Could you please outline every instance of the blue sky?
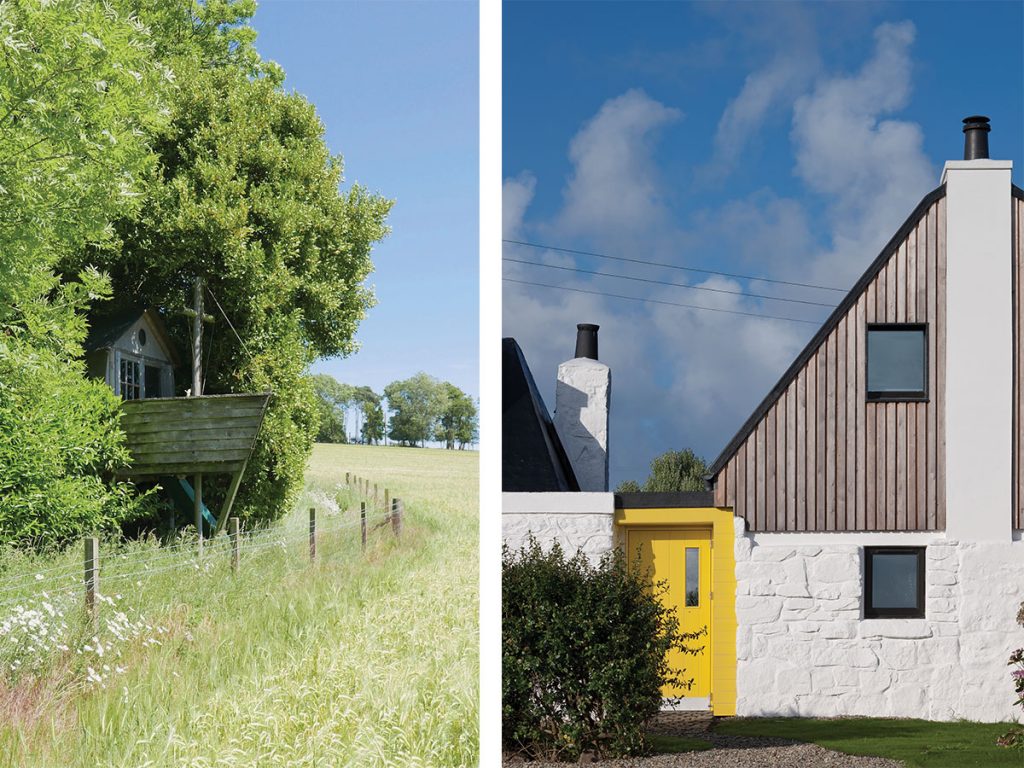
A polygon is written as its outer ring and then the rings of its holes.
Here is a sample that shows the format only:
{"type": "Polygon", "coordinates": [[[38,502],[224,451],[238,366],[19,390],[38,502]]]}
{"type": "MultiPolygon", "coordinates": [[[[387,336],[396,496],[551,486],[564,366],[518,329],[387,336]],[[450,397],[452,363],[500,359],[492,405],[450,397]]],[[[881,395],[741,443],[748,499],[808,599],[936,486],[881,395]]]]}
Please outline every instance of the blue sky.
{"type": "Polygon", "coordinates": [[[420,2],[307,2],[303,0],[266,0],[260,3],[252,25],[258,30],[257,50],[285,68],[287,88],[301,93],[314,104],[325,126],[328,147],[345,158],[345,187],[355,182],[396,201],[389,220],[393,233],[373,251],[374,272],[367,281],[375,287],[378,301],[356,333],[362,349],[350,358],[321,360],[313,368],[346,383],[371,386],[378,393],[388,383],[424,371],[478,397],[478,20],[476,3],[466,1],[420,2]]]}
{"type": "MultiPolygon", "coordinates": [[[[506,2],[503,7],[503,230],[510,239],[723,272],[840,288],[849,288],[924,195],[938,185],[943,161],[962,158],[961,118],[978,113],[992,118],[991,157],[1014,161],[1013,183],[1024,187],[1024,5],[1018,2],[802,3],[791,2],[721,3],[506,2]]],[[[505,278],[747,313],[781,315],[804,323],[712,312],[504,282],[503,332],[518,339],[550,408],[557,363],[572,355],[576,322],[599,322],[602,359],[613,368],[613,393],[610,458],[612,484],[631,477],[643,481],[650,459],[665,450],[691,447],[710,460],[716,456],[828,314],[828,307],[734,295],[743,292],[820,304],[836,304],[843,293],[625,263],[549,250],[505,245],[504,257],[547,264],[540,267],[505,261],[505,278]],[[606,272],[714,289],[697,290],[569,272],[564,268],[606,272]]]]}

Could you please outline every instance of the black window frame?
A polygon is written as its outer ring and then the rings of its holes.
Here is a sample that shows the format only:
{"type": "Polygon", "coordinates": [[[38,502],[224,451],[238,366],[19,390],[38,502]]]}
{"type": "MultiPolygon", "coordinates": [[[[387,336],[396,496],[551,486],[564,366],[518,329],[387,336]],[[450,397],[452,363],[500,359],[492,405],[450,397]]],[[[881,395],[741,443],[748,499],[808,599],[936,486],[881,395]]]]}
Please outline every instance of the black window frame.
{"type": "Polygon", "coordinates": [[[928,323],[867,323],[865,337],[865,378],[866,398],[868,402],[929,402],[929,362],[928,323]],[[869,375],[870,345],[870,334],[873,331],[921,331],[923,335],[923,386],[922,390],[898,391],[873,391],[868,389],[869,375]]]}
{"type": "Polygon", "coordinates": [[[925,609],[926,546],[864,546],[864,587],[863,602],[864,618],[925,618],[926,608],[925,609]],[[873,585],[873,557],[876,553],[889,554],[913,554],[917,556],[917,605],[913,608],[876,608],[871,605],[873,585]]]}

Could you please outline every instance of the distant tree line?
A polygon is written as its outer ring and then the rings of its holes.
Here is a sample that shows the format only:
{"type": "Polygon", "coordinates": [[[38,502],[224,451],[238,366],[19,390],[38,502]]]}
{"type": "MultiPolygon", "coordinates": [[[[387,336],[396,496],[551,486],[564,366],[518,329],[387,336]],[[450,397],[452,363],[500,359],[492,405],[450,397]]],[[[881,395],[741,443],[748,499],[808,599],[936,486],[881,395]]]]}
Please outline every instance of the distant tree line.
{"type": "Polygon", "coordinates": [[[478,407],[471,397],[454,385],[421,372],[408,379],[391,382],[384,389],[383,395],[374,392],[370,387],[345,384],[326,374],[318,374],[311,377],[314,390],[317,396],[320,423],[317,442],[378,444],[386,438],[394,443],[409,446],[421,446],[431,440],[443,443],[448,450],[462,449],[478,441],[478,407]],[[353,421],[355,430],[349,434],[348,426],[353,421]]]}

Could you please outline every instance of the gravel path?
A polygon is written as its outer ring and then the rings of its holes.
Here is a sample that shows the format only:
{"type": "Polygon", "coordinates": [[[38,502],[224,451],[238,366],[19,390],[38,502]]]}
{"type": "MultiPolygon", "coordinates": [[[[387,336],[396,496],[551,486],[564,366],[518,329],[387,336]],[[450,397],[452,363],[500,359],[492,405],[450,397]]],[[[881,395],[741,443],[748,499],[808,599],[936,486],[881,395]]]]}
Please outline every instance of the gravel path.
{"type": "MultiPolygon", "coordinates": [[[[884,758],[853,756],[825,749],[817,745],[763,737],[744,737],[719,734],[711,730],[711,717],[681,713],[665,713],[651,726],[651,732],[706,740],[713,744],[713,748],[705,751],[599,761],[588,764],[600,768],[899,768],[904,768],[903,763],[884,758]]],[[[516,757],[506,757],[502,764],[506,768],[575,768],[581,764],[573,762],[526,762],[516,757]]]]}

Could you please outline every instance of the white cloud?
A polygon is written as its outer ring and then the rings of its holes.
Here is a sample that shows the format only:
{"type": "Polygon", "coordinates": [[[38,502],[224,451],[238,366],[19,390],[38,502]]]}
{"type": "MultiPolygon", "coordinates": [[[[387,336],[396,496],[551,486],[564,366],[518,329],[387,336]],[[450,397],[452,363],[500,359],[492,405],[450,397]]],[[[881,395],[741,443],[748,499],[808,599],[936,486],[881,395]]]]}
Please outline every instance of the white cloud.
{"type": "Polygon", "coordinates": [[[570,143],[569,154],[573,169],[564,190],[564,204],[555,227],[561,235],[609,239],[619,242],[629,235],[666,224],[667,215],[662,202],[662,192],[652,154],[658,130],[680,119],[682,112],[652,99],[642,91],[634,89],[605,102],[596,115],[583,126],[570,143]]]}
{"type": "Polygon", "coordinates": [[[909,22],[881,24],[875,31],[875,53],[854,76],[837,76],[819,81],[813,92],[798,99],[794,109],[792,136],[796,159],[796,173],[811,189],[827,198],[833,247],[817,259],[812,272],[819,278],[832,274],[850,284],[893,233],[923,195],[937,183],[934,169],[923,151],[923,132],[917,123],[881,118],[907,105],[911,91],[912,69],[910,49],[915,37],[915,26],[909,22]]]}
{"type": "Polygon", "coordinates": [[[522,239],[522,226],[526,211],[533,198],[536,185],[536,178],[528,172],[522,172],[517,177],[504,180],[502,192],[502,204],[503,208],[502,229],[504,239],[522,239]]]}
{"type": "Polygon", "coordinates": [[[814,58],[790,54],[774,59],[767,67],[749,74],[740,92],[727,106],[719,121],[714,140],[714,153],[711,163],[700,170],[701,179],[718,180],[734,170],[745,147],[763,126],[770,111],[791,104],[793,99],[802,91],[813,76],[814,58]]]}
{"type": "MultiPolygon", "coordinates": [[[[735,271],[826,285],[850,285],[935,182],[933,167],[923,152],[920,126],[891,117],[908,103],[912,84],[912,24],[883,24],[876,29],[874,51],[855,74],[815,74],[813,83],[795,72],[785,55],[754,71],[721,117],[719,135],[738,148],[733,156],[722,150],[716,162],[731,163],[775,110],[793,108],[792,144],[795,174],[826,212],[825,227],[814,220],[808,203],[767,189],[694,214],[685,230],[665,206],[669,190],[657,170],[657,140],[661,129],[680,119],[681,112],[634,89],[607,101],[572,139],[568,154],[573,167],[563,191],[563,209],[546,221],[530,220],[530,227],[557,244],[587,243],[606,253],[628,253],[686,264],[690,253],[715,253],[735,271]]],[[[611,448],[613,479],[642,478],[651,457],[670,448],[692,447],[713,459],[814,332],[813,326],[510,284],[503,303],[505,332],[518,338],[549,406],[557,364],[572,355],[576,322],[601,324],[600,355],[613,369],[611,448]]],[[[506,275],[553,284],[734,311],[823,319],[827,308],[803,307],[731,294],[690,291],[668,286],[649,286],[506,263],[506,275]]],[[[835,302],[841,295],[713,276],[695,286],[835,302]]],[[[532,175],[506,180],[505,227],[518,233],[535,187],[532,175]]],[[[685,283],[680,271],[604,264],[597,268],[685,283]]],[[[590,260],[516,248],[516,258],[591,268],[590,260]]]]}

